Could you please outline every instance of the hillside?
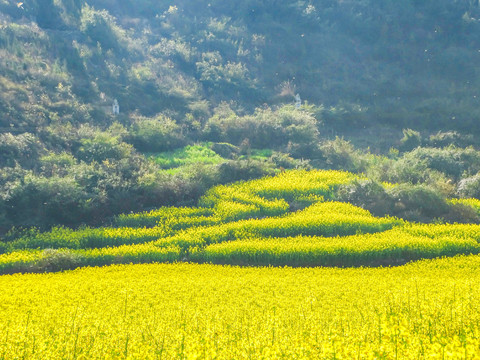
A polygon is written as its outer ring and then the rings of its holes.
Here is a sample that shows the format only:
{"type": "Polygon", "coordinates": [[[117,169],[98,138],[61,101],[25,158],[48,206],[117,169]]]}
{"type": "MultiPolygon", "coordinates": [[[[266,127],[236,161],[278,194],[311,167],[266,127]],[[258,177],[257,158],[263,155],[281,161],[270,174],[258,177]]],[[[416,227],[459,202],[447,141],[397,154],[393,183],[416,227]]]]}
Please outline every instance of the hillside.
{"type": "Polygon", "coordinates": [[[478,146],[478,71],[480,42],[479,5],[471,1],[311,1],[283,2],[274,0],[233,3],[221,1],[154,1],[0,0],[0,235],[11,228],[98,225],[123,212],[144,210],[164,205],[193,205],[213,185],[271,175],[287,168],[329,168],[364,173],[379,181],[425,183],[447,197],[476,197],[477,151],[467,146],[478,146]],[[192,146],[204,149],[210,160],[198,153],[175,171],[157,159],[189,152],[192,146]],[[367,150],[360,151],[341,140],[334,140],[338,135],[367,150]],[[112,104],[116,98],[121,110],[113,115],[112,104]],[[298,93],[303,103],[298,110],[293,104],[298,93]],[[419,145],[428,149],[407,154],[419,145]],[[471,185],[467,191],[462,180],[471,185]]]}
{"type": "Polygon", "coordinates": [[[78,122],[107,122],[100,108],[117,98],[124,114],[136,113],[150,117],[160,112],[172,114],[179,122],[189,113],[197,120],[204,118],[222,101],[234,101],[239,108],[249,111],[264,104],[293,101],[292,95],[298,92],[309,103],[323,104],[332,117],[366,124],[377,122],[403,127],[420,126],[436,130],[450,128],[472,131],[478,114],[478,95],[479,4],[471,1],[406,1],[399,3],[385,0],[285,2],[275,1],[245,1],[239,4],[216,1],[114,1],[34,0],[21,3],[10,0],[2,0],[0,7],[2,25],[0,39],[3,49],[0,71],[2,78],[2,113],[2,126],[16,130],[44,125],[66,116],[78,122]]]}

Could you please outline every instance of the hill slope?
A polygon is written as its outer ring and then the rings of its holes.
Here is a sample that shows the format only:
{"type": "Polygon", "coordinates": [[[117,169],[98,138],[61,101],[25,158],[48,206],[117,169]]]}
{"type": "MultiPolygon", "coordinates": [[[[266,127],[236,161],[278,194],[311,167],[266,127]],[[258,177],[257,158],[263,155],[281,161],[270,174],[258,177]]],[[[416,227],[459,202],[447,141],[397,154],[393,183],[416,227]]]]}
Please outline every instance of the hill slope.
{"type": "Polygon", "coordinates": [[[270,0],[259,2],[190,1],[42,0],[24,1],[0,0],[0,235],[12,227],[99,224],[121,212],[142,210],[163,205],[192,205],[212,185],[272,174],[286,168],[329,168],[360,172],[376,172],[375,180],[434,184],[443,195],[463,196],[462,180],[475,184],[467,197],[477,196],[478,153],[472,149],[424,150],[401,156],[391,146],[407,152],[422,144],[429,147],[464,146],[476,144],[478,109],[479,5],[471,1],[334,1],[286,2],[270,0]],[[195,159],[177,171],[168,173],[160,161],[168,151],[184,152],[186,146],[201,146],[217,160],[196,165],[195,159]],[[367,134],[367,146],[379,142],[386,157],[378,158],[358,152],[342,140],[327,142],[336,135],[358,135],[359,129],[367,134]],[[401,143],[399,131],[406,126],[424,131],[420,134],[407,129],[401,143]],[[293,106],[295,93],[304,101],[299,110],[293,106]],[[112,114],[112,104],[116,98],[120,107],[120,114],[112,114]],[[390,178],[401,171],[401,180],[390,178]],[[430,132],[445,131],[429,138],[430,132]]]}
{"type": "Polygon", "coordinates": [[[3,46],[0,73],[2,77],[1,110],[4,114],[1,126],[18,128],[43,125],[61,117],[69,116],[78,121],[105,121],[100,109],[103,99],[120,101],[122,112],[129,113],[136,111],[147,116],[167,111],[180,120],[187,112],[201,117],[222,100],[235,100],[239,106],[250,110],[265,103],[294,100],[290,97],[298,91],[305,100],[352,113],[366,122],[377,121],[405,126],[421,124],[429,128],[450,127],[471,130],[478,115],[478,95],[479,4],[468,0],[454,1],[341,1],[323,0],[290,2],[270,1],[232,3],[221,1],[140,1],[92,0],[85,2],[70,0],[34,0],[21,3],[10,0],[1,0],[0,5],[1,19],[0,42],[3,46]]]}

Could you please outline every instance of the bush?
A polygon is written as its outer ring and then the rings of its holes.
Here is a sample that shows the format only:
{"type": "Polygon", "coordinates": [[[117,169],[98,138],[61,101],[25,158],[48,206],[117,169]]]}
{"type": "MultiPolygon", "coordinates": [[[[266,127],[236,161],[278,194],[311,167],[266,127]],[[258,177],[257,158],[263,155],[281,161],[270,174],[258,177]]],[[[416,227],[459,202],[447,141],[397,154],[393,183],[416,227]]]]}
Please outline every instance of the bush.
{"type": "Polygon", "coordinates": [[[2,133],[0,136],[0,167],[6,166],[13,167],[16,162],[28,167],[33,167],[38,158],[39,155],[42,151],[42,146],[36,137],[30,133],[26,133],[18,135],[14,135],[10,133],[2,133]]]}
{"type": "Polygon", "coordinates": [[[258,178],[268,175],[273,175],[275,172],[269,163],[263,161],[253,160],[242,160],[238,161],[230,161],[220,164],[218,169],[219,171],[219,175],[220,183],[225,183],[237,181],[242,180],[246,180],[258,178]]]}
{"type": "Polygon", "coordinates": [[[480,173],[473,176],[460,180],[457,186],[457,192],[458,196],[465,198],[475,198],[480,199],[480,173]]]}
{"type": "Polygon", "coordinates": [[[368,210],[377,216],[386,216],[384,215],[396,216],[410,221],[429,222],[434,222],[440,220],[452,222],[478,222],[479,218],[473,209],[461,204],[454,204],[447,201],[441,192],[431,187],[424,185],[401,184],[393,187],[385,189],[381,184],[371,180],[357,180],[352,183],[340,186],[335,195],[337,200],[351,203],[368,210]]]}
{"type": "Polygon", "coordinates": [[[61,176],[65,176],[71,167],[76,164],[76,159],[70,154],[65,152],[59,153],[61,154],[51,153],[40,158],[40,161],[42,173],[48,176],[58,175],[61,176]]]}
{"type": "Polygon", "coordinates": [[[86,34],[91,39],[94,44],[99,43],[105,50],[112,49],[116,50],[120,48],[120,42],[123,37],[123,32],[115,23],[115,19],[105,10],[98,11],[86,5],[81,9],[80,30],[86,34]]]}
{"type": "Polygon", "coordinates": [[[426,159],[417,159],[409,156],[405,156],[397,161],[393,161],[387,166],[382,169],[379,180],[395,183],[401,183],[420,184],[424,183],[431,184],[435,184],[439,182],[446,182],[448,181],[443,174],[435,170],[433,170],[428,167],[428,163],[426,159]]]}
{"type": "Polygon", "coordinates": [[[54,272],[58,271],[71,270],[81,266],[84,259],[84,257],[69,250],[63,249],[45,249],[42,253],[42,257],[38,260],[32,266],[35,271],[48,272],[54,272]]]}
{"type": "Polygon", "coordinates": [[[403,129],[403,137],[400,141],[400,150],[403,151],[409,151],[421,145],[422,141],[420,133],[411,129],[403,129]]]}
{"type": "Polygon", "coordinates": [[[180,126],[171,119],[161,115],[156,116],[158,117],[153,118],[137,117],[130,130],[130,134],[126,138],[137,150],[148,152],[158,152],[171,150],[183,146],[185,142],[184,136],[182,135],[180,126]]]}
{"type": "Polygon", "coordinates": [[[430,169],[435,170],[449,176],[457,179],[461,177],[463,173],[473,174],[480,171],[480,152],[472,148],[463,149],[452,146],[443,149],[435,148],[430,148],[420,147],[404,155],[403,159],[407,162],[414,164],[417,163],[423,163],[430,169]]]}
{"type": "Polygon", "coordinates": [[[211,149],[216,153],[222,157],[225,158],[232,159],[238,156],[240,152],[240,148],[231,144],[227,143],[215,143],[211,145],[211,149]]]}
{"type": "Polygon", "coordinates": [[[336,193],[337,200],[354,204],[368,210],[373,214],[377,216],[383,216],[388,214],[392,214],[395,201],[385,190],[381,184],[371,180],[355,180],[353,183],[340,186],[336,193]]]}
{"type": "Polygon", "coordinates": [[[319,148],[322,160],[324,166],[331,169],[342,170],[352,172],[365,172],[369,165],[368,159],[365,155],[355,150],[351,143],[337,136],[335,140],[327,141],[321,144],[319,148]]]}
{"type": "Polygon", "coordinates": [[[474,139],[472,135],[463,135],[455,131],[449,131],[445,132],[439,131],[435,135],[431,135],[428,140],[428,145],[434,147],[439,147],[441,148],[453,145],[459,147],[466,147],[471,145],[474,143],[474,139]]]}
{"type": "Polygon", "coordinates": [[[7,252],[8,246],[7,244],[0,240],[0,254],[6,253],[7,252]]]}
{"type": "Polygon", "coordinates": [[[449,211],[449,206],[441,194],[425,185],[418,185],[402,184],[392,188],[388,192],[389,196],[391,196],[395,203],[392,215],[399,216],[408,220],[415,221],[423,221],[427,222],[437,218],[441,217],[449,211]]]}
{"type": "Polygon", "coordinates": [[[317,120],[310,114],[304,111],[297,110],[292,106],[284,106],[273,113],[279,118],[279,120],[281,125],[285,132],[286,138],[290,141],[297,144],[305,144],[307,145],[315,143],[318,141],[319,132],[317,126],[317,120]]]}
{"type": "Polygon", "coordinates": [[[467,223],[471,224],[480,222],[480,218],[476,210],[471,206],[465,204],[457,203],[453,203],[455,204],[450,203],[448,212],[442,215],[442,220],[448,223],[467,223]]]}
{"type": "Polygon", "coordinates": [[[303,156],[308,154],[318,141],[319,132],[317,128],[317,121],[313,116],[306,112],[297,110],[292,106],[284,106],[274,111],[270,108],[264,109],[257,109],[255,114],[241,117],[235,114],[231,109],[224,106],[220,109],[208,120],[204,129],[205,137],[209,140],[226,142],[239,145],[247,139],[252,148],[264,148],[267,143],[270,148],[286,147],[290,142],[292,148],[296,150],[298,156],[303,156]]]}
{"type": "Polygon", "coordinates": [[[274,152],[271,156],[269,160],[272,161],[276,168],[291,169],[304,169],[309,170],[312,168],[308,160],[295,159],[288,155],[280,152],[274,152]]]}
{"type": "Polygon", "coordinates": [[[81,146],[77,152],[77,157],[81,160],[88,162],[96,161],[101,162],[108,159],[118,160],[130,157],[132,153],[132,146],[123,142],[117,137],[113,137],[109,134],[105,132],[99,132],[92,138],[81,139],[81,146]]]}
{"type": "Polygon", "coordinates": [[[371,121],[371,116],[369,116],[367,108],[355,103],[349,103],[341,100],[335,107],[331,107],[327,109],[321,109],[321,113],[324,120],[325,125],[329,128],[339,131],[344,131],[347,129],[358,128],[362,128],[371,121]]]}
{"type": "Polygon", "coordinates": [[[257,118],[253,116],[247,116],[241,117],[232,112],[226,113],[222,111],[209,118],[205,126],[204,131],[206,139],[218,142],[227,142],[238,146],[247,138],[251,146],[255,148],[263,148],[264,144],[268,144],[272,147],[285,143],[280,127],[275,118],[269,117],[257,118]]]}
{"type": "Polygon", "coordinates": [[[23,180],[12,185],[8,195],[4,198],[7,219],[14,224],[23,226],[44,225],[51,225],[60,223],[67,224],[73,224],[77,223],[82,214],[84,206],[87,200],[86,194],[79,184],[72,177],[60,177],[54,176],[49,178],[28,174],[23,180]]]}
{"type": "Polygon", "coordinates": [[[37,15],[36,17],[38,25],[42,28],[47,29],[63,29],[64,25],[60,16],[59,8],[55,5],[53,0],[37,0],[37,4],[38,6],[37,11],[37,15]]]}

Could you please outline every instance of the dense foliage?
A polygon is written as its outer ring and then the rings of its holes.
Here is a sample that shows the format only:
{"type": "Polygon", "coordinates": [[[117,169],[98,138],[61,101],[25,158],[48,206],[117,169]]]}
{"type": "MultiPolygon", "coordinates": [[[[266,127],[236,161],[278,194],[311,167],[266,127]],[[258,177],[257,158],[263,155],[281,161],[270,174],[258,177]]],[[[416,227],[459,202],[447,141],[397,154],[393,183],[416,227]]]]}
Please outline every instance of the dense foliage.
{"type": "MultiPolygon", "coordinates": [[[[478,90],[479,4],[471,1],[342,1],[316,0],[307,2],[245,1],[240,4],[217,1],[120,1],[34,0],[26,2],[0,1],[0,234],[12,228],[90,225],[105,223],[116,214],[167,205],[193,205],[211,185],[264,176],[292,167],[332,168],[365,173],[373,180],[425,185],[408,198],[415,199],[418,194],[435,202],[438,197],[479,197],[479,152],[473,146],[477,146],[478,90]],[[166,164],[158,160],[189,149],[193,146],[207,147],[209,159],[197,153],[188,161],[166,164]],[[377,157],[335,137],[356,133],[353,143],[364,147],[359,132],[370,132],[366,146],[382,144],[377,157]],[[293,106],[294,95],[299,93],[304,103],[299,110],[293,106]],[[118,99],[120,113],[112,114],[114,99],[118,99]]],[[[421,209],[394,213],[411,220],[426,220],[440,216],[421,209]]]]}
{"type": "Polygon", "coordinates": [[[475,1],[345,1],[315,0],[307,2],[245,1],[239,4],[216,1],[147,1],[90,0],[85,2],[68,0],[34,0],[23,3],[1,0],[2,23],[0,39],[3,46],[1,66],[2,110],[6,115],[2,120],[2,126],[18,128],[47,124],[53,120],[66,117],[75,121],[102,121],[102,99],[118,98],[125,114],[137,111],[148,117],[166,110],[181,119],[186,113],[198,120],[205,119],[213,105],[234,99],[242,106],[252,109],[266,103],[288,100],[297,92],[310,102],[323,103],[330,111],[330,119],[347,125],[368,123],[373,120],[405,126],[420,125],[429,128],[445,127],[471,130],[478,115],[477,81],[480,7],[475,1]]]}

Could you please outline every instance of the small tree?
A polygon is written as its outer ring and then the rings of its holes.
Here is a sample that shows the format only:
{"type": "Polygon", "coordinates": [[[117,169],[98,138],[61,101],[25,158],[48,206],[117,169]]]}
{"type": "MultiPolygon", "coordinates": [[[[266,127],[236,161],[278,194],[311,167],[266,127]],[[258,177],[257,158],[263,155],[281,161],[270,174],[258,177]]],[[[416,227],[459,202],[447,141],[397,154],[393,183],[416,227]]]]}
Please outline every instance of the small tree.
{"type": "Polygon", "coordinates": [[[400,150],[403,151],[409,151],[421,145],[421,136],[419,132],[411,129],[403,129],[403,137],[400,141],[400,150]]]}

